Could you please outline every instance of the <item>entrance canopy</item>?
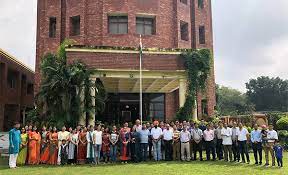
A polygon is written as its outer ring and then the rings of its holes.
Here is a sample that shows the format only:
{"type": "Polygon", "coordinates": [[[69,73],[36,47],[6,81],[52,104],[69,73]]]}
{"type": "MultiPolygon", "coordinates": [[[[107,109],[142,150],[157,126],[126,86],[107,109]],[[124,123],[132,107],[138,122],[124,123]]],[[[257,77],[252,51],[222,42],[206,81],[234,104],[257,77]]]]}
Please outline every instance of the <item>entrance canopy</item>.
{"type": "MultiPolygon", "coordinates": [[[[110,93],[139,93],[139,86],[140,82],[139,75],[139,70],[134,70],[112,69],[99,69],[94,78],[100,78],[102,81],[107,92],[110,93]]],[[[171,71],[156,71],[142,70],[142,83],[143,93],[169,93],[179,88],[180,80],[186,80],[186,75],[185,71],[181,70],[171,71]]]]}

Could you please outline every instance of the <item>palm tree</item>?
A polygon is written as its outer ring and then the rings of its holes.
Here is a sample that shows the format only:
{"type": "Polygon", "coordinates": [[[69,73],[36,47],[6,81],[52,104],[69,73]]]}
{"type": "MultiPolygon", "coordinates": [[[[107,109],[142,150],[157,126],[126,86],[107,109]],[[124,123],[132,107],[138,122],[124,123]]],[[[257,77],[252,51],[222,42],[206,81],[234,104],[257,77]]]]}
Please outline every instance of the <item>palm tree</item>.
{"type": "Polygon", "coordinates": [[[88,67],[79,61],[76,61],[71,64],[67,64],[67,60],[65,48],[68,45],[72,42],[65,40],[59,47],[57,54],[53,54],[49,53],[42,58],[41,67],[42,79],[39,93],[36,96],[36,101],[37,107],[49,122],[54,122],[59,125],[68,124],[66,125],[75,126],[79,120],[79,117],[85,112],[89,114],[92,110],[98,113],[102,112],[105,106],[106,93],[102,82],[98,78],[96,82],[94,82],[89,78],[97,71],[86,68],[88,67]],[[90,93],[92,87],[95,91],[95,96],[91,96],[90,93]],[[92,105],[92,99],[95,98],[95,106],[92,105]]]}

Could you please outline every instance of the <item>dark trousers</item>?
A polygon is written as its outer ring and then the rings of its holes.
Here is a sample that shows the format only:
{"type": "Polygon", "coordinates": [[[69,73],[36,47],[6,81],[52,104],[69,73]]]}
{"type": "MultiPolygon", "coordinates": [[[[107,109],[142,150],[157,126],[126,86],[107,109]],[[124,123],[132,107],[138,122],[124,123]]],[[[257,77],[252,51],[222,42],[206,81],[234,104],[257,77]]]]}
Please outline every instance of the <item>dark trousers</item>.
{"type": "Polygon", "coordinates": [[[140,161],[146,161],[147,159],[147,153],[148,143],[140,143],[140,161]]]}
{"type": "Polygon", "coordinates": [[[224,159],[223,158],[223,143],[222,145],[223,140],[221,139],[217,139],[216,144],[216,148],[217,158],[220,160],[224,159]]]}
{"type": "Polygon", "coordinates": [[[283,162],[282,158],[277,158],[276,156],[278,166],[281,167],[283,167],[283,162]]]}
{"type": "Polygon", "coordinates": [[[255,161],[255,163],[259,164],[258,163],[262,164],[262,143],[256,142],[258,143],[252,143],[252,147],[254,155],[255,161]],[[259,162],[258,159],[258,154],[259,156],[259,162]]]}
{"type": "Polygon", "coordinates": [[[209,160],[210,160],[210,155],[211,153],[214,161],[216,159],[215,150],[214,141],[205,141],[206,155],[206,159],[209,160]]]}
{"type": "Polygon", "coordinates": [[[139,156],[138,158],[139,150],[139,144],[137,143],[132,143],[130,144],[131,154],[131,160],[134,162],[138,162],[139,160],[138,161],[139,156]]]}
{"type": "Polygon", "coordinates": [[[151,140],[150,139],[148,143],[149,151],[149,159],[152,160],[153,156],[152,147],[153,149],[153,144],[151,140]]]}
{"type": "Polygon", "coordinates": [[[170,161],[172,160],[172,151],[173,149],[172,144],[172,140],[164,140],[164,144],[165,154],[165,160],[170,161]]]}
{"type": "Polygon", "coordinates": [[[239,150],[241,157],[243,163],[247,162],[245,160],[245,155],[248,163],[249,162],[250,162],[248,151],[247,142],[245,141],[238,141],[239,150]]]}
{"type": "Polygon", "coordinates": [[[202,153],[202,141],[201,141],[198,143],[196,143],[193,139],[192,143],[193,147],[194,160],[197,160],[197,150],[199,153],[200,160],[203,160],[202,153]]]}
{"type": "Polygon", "coordinates": [[[233,141],[232,145],[232,149],[234,160],[235,161],[240,161],[240,157],[238,144],[237,141],[233,141]]]}

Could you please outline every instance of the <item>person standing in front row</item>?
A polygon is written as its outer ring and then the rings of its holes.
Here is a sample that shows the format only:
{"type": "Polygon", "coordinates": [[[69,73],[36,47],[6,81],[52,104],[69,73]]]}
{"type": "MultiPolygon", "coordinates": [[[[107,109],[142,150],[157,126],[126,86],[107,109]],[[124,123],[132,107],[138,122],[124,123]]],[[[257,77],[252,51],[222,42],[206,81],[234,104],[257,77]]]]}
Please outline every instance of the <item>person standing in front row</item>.
{"type": "Polygon", "coordinates": [[[203,135],[203,131],[199,128],[197,123],[194,124],[194,129],[191,130],[192,143],[193,145],[194,160],[197,160],[197,150],[199,153],[200,161],[203,161],[202,152],[202,143],[203,135]]]}
{"type": "Polygon", "coordinates": [[[17,122],[15,122],[13,129],[12,128],[9,132],[9,167],[13,169],[17,167],[16,164],[17,159],[19,151],[19,150],[21,143],[21,135],[19,130],[20,126],[21,125],[17,122]]]}
{"type": "Polygon", "coordinates": [[[169,127],[171,126],[168,124],[166,124],[166,128],[163,131],[163,137],[165,152],[165,160],[167,161],[171,161],[172,159],[172,155],[173,147],[172,149],[173,133],[173,129],[169,127]]]}
{"type": "Polygon", "coordinates": [[[190,143],[191,135],[189,131],[188,132],[187,127],[188,126],[184,125],[183,129],[180,133],[181,150],[181,157],[182,161],[190,161],[191,157],[190,156],[190,143]]]}
{"type": "Polygon", "coordinates": [[[149,135],[149,130],[148,130],[146,125],[144,123],[142,127],[143,128],[139,131],[140,139],[140,161],[146,161],[147,159],[147,151],[148,147],[149,135]]]}
{"type": "Polygon", "coordinates": [[[243,124],[241,123],[239,123],[239,130],[237,132],[238,139],[239,151],[241,155],[242,163],[246,163],[245,158],[246,155],[247,162],[249,165],[250,161],[248,152],[247,139],[248,141],[247,137],[249,136],[249,133],[247,129],[243,127],[243,124]]]}
{"type": "Polygon", "coordinates": [[[262,135],[261,130],[258,129],[258,125],[256,124],[254,125],[254,129],[251,133],[251,140],[253,152],[254,154],[255,162],[256,166],[257,164],[261,165],[262,163],[262,135]],[[259,156],[259,161],[258,158],[258,154],[259,156]]]}
{"type": "Polygon", "coordinates": [[[93,130],[93,135],[94,151],[94,157],[95,155],[94,160],[95,164],[99,164],[100,162],[100,155],[102,144],[102,136],[101,125],[100,124],[96,127],[95,128],[94,132],[93,130]]]}
{"type": "Polygon", "coordinates": [[[208,124],[207,128],[206,129],[203,134],[203,135],[205,142],[206,156],[206,160],[209,161],[210,159],[210,154],[212,154],[213,160],[214,161],[216,160],[215,149],[213,139],[214,141],[214,130],[212,128],[211,124],[208,124]]]}
{"type": "Polygon", "coordinates": [[[227,123],[224,123],[224,126],[221,131],[221,134],[223,142],[222,142],[224,149],[224,160],[227,161],[231,161],[231,162],[233,161],[232,158],[232,137],[231,139],[232,135],[232,129],[227,126],[227,123]],[[229,160],[228,159],[228,154],[229,156],[229,160]]]}
{"type": "Polygon", "coordinates": [[[173,158],[174,162],[176,160],[180,160],[180,131],[177,130],[177,126],[175,124],[173,127],[173,158]]]}
{"type": "Polygon", "coordinates": [[[266,164],[264,165],[268,166],[269,164],[269,152],[270,152],[272,159],[272,166],[275,166],[275,156],[273,148],[275,144],[278,139],[278,135],[276,131],[273,128],[273,124],[272,126],[270,123],[269,128],[267,132],[267,146],[265,154],[266,162],[266,164]]]}
{"type": "Polygon", "coordinates": [[[239,163],[240,159],[239,150],[238,144],[238,140],[237,142],[238,139],[237,132],[239,129],[237,126],[237,123],[235,122],[233,122],[232,133],[232,149],[234,161],[238,161],[239,163]]]}
{"type": "Polygon", "coordinates": [[[276,158],[277,160],[278,167],[283,167],[283,148],[279,143],[279,141],[277,141],[277,142],[273,149],[274,149],[276,158]]]}
{"type": "Polygon", "coordinates": [[[215,126],[215,130],[216,144],[216,150],[217,158],[220,160],[224,159],[223,158],[223,141],[221,133],[221,131],[223,127],[223,124],[221,120],[218,124],[218,125],[217,129],[215,126]]]}
{"type": "Polygon", "coordinates": [[[154,121],[154,128],[151,129],[151,134],[150,132],[152,139],[154,153],[154,157],[155,161],[160,161],[162,157],[161,152],[161,140],[163,133],[161,128],[157,126],[160,124],[159,123],[158,121],[154,121]]]}

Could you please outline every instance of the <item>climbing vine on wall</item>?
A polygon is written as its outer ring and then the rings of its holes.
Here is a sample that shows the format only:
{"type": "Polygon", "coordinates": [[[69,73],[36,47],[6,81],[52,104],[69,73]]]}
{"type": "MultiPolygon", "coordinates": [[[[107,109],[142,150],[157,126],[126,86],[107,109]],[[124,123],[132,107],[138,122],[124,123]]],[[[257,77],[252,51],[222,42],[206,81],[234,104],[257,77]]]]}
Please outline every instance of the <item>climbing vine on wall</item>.
{"type": "Polygon", "coordinates": [[[197,97],[197,92],[202,91],[205,89],[206,85],[206,81],[210,73],[212,56],[211,51],[208,49],[196,49],[198,50],[193,50],[185,52],[182,53],[181,56],[184,60],[185,68],[188,76],[187,85],[186,100],[184,106],[179,109],[176,115],[179,120],[187,120],[192,119],[192,109],[196,106],[195,101],[197,97]]]}

